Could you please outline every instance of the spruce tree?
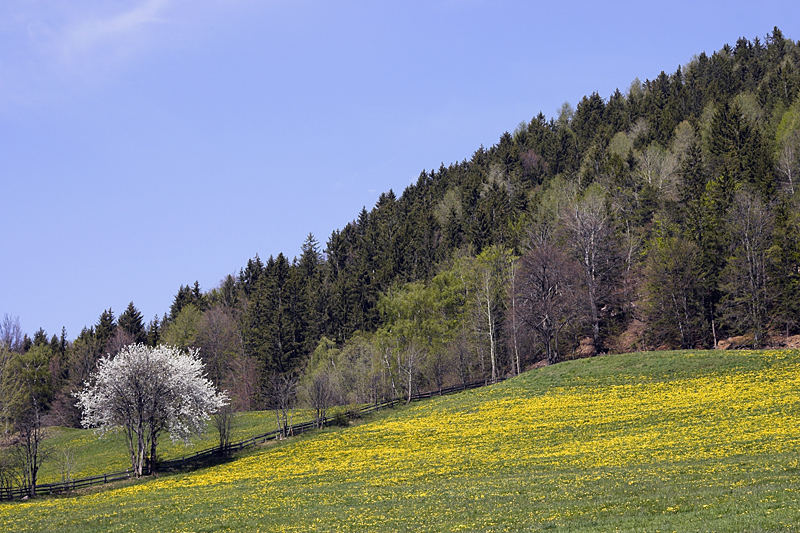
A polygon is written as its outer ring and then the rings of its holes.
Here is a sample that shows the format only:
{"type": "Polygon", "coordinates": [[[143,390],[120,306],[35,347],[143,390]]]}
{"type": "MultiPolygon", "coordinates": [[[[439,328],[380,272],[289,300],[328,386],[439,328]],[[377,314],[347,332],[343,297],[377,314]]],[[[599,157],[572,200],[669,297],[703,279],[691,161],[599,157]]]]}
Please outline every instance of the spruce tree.
{"type": "Polygon", "coordinates": [[[147,332],[147,337],[146,342],[148,346],[154,347],[158,345],[160,341],[161,331],[161,324],[158,315],[155,315],[153,319],[149,322],[147,332]]]}
{"type": "Polygon", "coordinates": [[[49,343],[46,332],[43,328],[39,328],[34,334],[33,341],[33,346],[48,346],[49,343]]]}
{"type": "Polygon", "coordinates": [[[95,348],[96,354],[101,355],[106,352],[108,342],[112,336],[116,327],[116,321],[112,309],[110,308],[102,312],[94,329],[95,337],[95,348]]]}
{"type": "Polygon", "coordinates": [[[129,334],[135,343],[144,343],[147,339],[147,333],[145,329],[142,316],[131,300],[124,312],[119,316],[118,323],[119,327],[124,331],[129,334]]]}

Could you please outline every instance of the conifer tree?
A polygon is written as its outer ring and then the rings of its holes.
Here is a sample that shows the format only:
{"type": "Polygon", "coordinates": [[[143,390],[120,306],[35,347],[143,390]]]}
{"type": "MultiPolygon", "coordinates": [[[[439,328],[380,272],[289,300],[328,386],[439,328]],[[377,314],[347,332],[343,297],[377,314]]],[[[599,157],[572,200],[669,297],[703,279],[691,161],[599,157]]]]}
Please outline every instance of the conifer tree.
{"type": "Polygon", "coordinates": [[[144,343],[147,339],[147,332],[146,332],[141,314],[135,306],[133,302],[130,302],[124,312],[119,317],[118,322],[118,326],[132,338],[134,343],[144,343]]]}
{"type": "Polygon", "coordinates": [[[47,334],[43,328],[39,328],[34,334],[33,341],[33,346],[48,346],[49,342],[47,338],[47,334]]]}
{"type": "Polygon", "coordinates": [[[102,312],[94,329],[95,339],[95,351],[97,355],[101,355],[106,352],[108,343],[113,334],[117,324],[112,309],[110,308],[102,312]]]}
{"type": "Polygon", "coordinates": [[[157,346],[160,342],[161,326],[158,315],[155,315],[153,319],[149,322],[147,330],[147,335],[146,344],[151,347],[157,346]]]}

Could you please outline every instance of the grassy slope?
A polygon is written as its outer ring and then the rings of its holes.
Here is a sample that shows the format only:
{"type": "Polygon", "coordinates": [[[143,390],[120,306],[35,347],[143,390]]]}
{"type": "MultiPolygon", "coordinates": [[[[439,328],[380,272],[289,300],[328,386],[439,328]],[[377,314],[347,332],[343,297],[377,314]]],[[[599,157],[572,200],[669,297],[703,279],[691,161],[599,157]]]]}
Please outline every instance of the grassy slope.
{"type": "MultiPolygon", "coordinates": [[[[64,450],[70,450],[73,467],[70,472],[73,479],[83,477],[126,470],[131,464],[123,434],[119,432],[112,432],[101,436],[90,430],[57,427],[48,429],[48,435],[45,444],[47,454],[39,476],[39,483],[57,482],[62,480],[62,473],[64,469],[64,450]]],[[[270,431],[277,427],[274,411],[255,411],[235,414],[232,426],[232,442],[270,431]]],[[[208,430],[201,436],[186,444],[182,441],[172,442],[167,435],[160,440],[158,454],[163,460],[180,457],[218,444],[218,433],[210,421],[208,430]]],[[[295,412],[293,422],[302,422],[313,418],[313,413],[309,410],[300,410],[295,412]]]]}
{"type": "Polygon", "coordinates": [[[0,505],[0,530],[117,531],[150,530],[213,531],[336,530],[493,531],[554,529],[565,530],[792,530],[800,521],[800,351],[776,352],[670,352],[603,357],[560,364],[531,372],[495,386],[437,399],[379,415],[356,427],[330,430],[296,439],[223,465],[78,497],[0,505]]]}

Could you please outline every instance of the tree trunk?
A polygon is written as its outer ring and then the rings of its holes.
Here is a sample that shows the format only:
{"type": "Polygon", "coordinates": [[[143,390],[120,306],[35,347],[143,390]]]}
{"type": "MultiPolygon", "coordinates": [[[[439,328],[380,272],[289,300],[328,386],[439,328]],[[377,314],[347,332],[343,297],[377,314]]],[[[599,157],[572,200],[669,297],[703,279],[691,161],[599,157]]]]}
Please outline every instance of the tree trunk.
{"type": "Polygon", "coordinates": [[[156,470],[157,452],[157,434],[151,434],[151,439],[150,444],[151,448],[150,450],[149,467],[148,474],[154,474],[156,470]]]}
{"type": "Polygon", "coordinates": [[[491,382],[494,383],[497,377],[496,362],[495,330],[494,316],[492,310],[492,299],[489,274],[487,272],[485,279],[485,285],[484,287],[485,293],[486,315],[488,324],[487,325],[490,348],[491,378],[491,382]]]}

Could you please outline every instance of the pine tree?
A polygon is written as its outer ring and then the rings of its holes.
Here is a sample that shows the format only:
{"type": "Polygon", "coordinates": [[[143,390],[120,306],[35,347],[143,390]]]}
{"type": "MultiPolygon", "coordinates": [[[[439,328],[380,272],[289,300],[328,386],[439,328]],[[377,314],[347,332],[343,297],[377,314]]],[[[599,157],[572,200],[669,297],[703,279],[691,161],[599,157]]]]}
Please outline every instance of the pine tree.
{"type": "Polygon", "coordinates": [[[146,342],[148,346],[153,347],[157,346],[159,344],[161,335],[161,324],[158,315],[155,315],[148,325],[147,332],[147,337],[146,342]]]}
{"type": "Polygon", "coordinates": [[[181,285],[173,300],[173,302],[170,307],[169,318],[170,321],[174,320],[185,306],[191,303],[194,303],[195,298],[191,288],[192,287],[181,285]]]}
{"type": "Polygon", "coordinates": [[[318,244],[313,234],[309,233],[301,249],[302,251],[300,259],[295,270],[299,278],[296,282],[299,291],[297,305],[298,320],[302,320],[302,344],[298,349],[304,354],[310,354],[314,349],[322,333],[326,330],[324,322],[325,316],[325,309],[323,273],[323,263],[318,244]]]}
{"type": "Polygon", "coordinates": [[[787,336],[798,331],[800,327],[800,210],[797,205],[797,201],[789,199],[783,202],[776,207],[774,230],[772,238],[772,245],[768,251],[771,299],[774,303],[774,317],[777,324],[787,336]]]}
{"type": "Polygon", "coordinates": [[[113,334],[116,327],[116,321],[112,309],[110,308],[102,312],[94,329],[95,337],[95,350],[98,355],[104,354],[107,349],[107,345],[113,334]]]}
{"type": "Polygon", "coordinates": [[[249,259],[245,268],[240,270],[238,280],[241,285],[245,296],[249,297],[255,290],[257,284],[264,271],[264,265],[257,253],[253,259],[249,259]]]}
{"type": "Polygon", "coordinates": [[[33,346],[48,346],[49,343],[46,332],[43,328],[39,328],[34,334],[33,341],[33,346]]]}
{"type": "Polygon", "coordinates": [[[759,131],[755,129],[744,119],[738,106],[730,104],[726,101],[717,111],[712,119],[709,151],[712,155],[711,162],[712,174],[725,174],[738,181],[755,185],[765,198],[773,194],[774,182],[770,171],[772,167],[771,158],[759,131]]]}
{"type": "Polygon", "coordinates": [[[129,335],[130,335],[134,343],[143,343],[147,341],[147,332],[146,332],[141,314],[131,301],[124,312],[119,317],[118,322],[118,326],[129,335]]]}
{"type": "Polygon", "coordinates": [[[679,199],[684,221],[686,233],[698,247],[702,247],[704,236],[704,220],[706,213],[702,200],[708,180],[700,146],[696,142],[691,145],[679,171],[680,181],[679,199]]]}
{"type": "Polygon", "coordinates": [[[192,288],[192,302],[200,311],[204,311],[207,307],[204,296],[200,289],[199,283],[196,279],[192,288]]]}

